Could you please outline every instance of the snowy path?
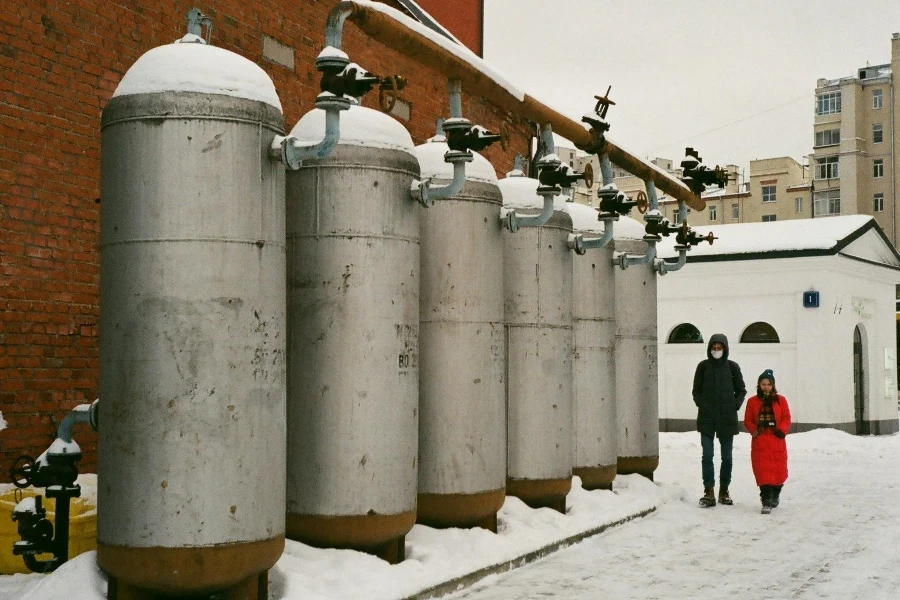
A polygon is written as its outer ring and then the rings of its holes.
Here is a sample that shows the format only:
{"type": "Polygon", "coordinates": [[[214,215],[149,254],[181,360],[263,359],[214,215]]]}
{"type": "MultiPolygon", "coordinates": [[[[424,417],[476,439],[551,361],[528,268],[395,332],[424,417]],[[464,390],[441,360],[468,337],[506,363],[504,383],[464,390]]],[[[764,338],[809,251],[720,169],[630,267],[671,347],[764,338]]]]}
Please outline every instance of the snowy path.
{"type": "Polygon", "coordinates": [[[661,435],[661,465],[655,480],[663,487],[669,487],[669,500],[653,515],[591,539],[517,571],[487,579],[471,589],[448,598],[471,600],[561,598],[569,600],[593,600],[599,597],[626,599],[739,598],[744,599],[884,599],[900,597],[900,440],[900,436],[858,438],[829,429],[789,436],[790,477],[782,494],[782,503],[770,516],[759,515],[759,501],[749,464],[749,435],[740,435],[735,444],[735,474],[731,489],[736,505],[702,509],[696,505],[701,494],[698,433],[661,435]]]}

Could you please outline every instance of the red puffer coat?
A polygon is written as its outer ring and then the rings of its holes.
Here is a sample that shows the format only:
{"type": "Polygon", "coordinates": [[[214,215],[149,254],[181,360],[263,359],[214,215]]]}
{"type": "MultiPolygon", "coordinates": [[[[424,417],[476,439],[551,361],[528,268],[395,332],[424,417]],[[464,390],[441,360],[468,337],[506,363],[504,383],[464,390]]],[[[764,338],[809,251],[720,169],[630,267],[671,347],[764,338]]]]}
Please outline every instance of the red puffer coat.
{"type": "MultiPolygon", "coordinates": [[[[744,417],[744,424],[753,437],[751,444],[751,462],[757,485],[783,485],[788,476],[786,442],[784,437],[777,437],[771,428],[762,428],[757,436],[758,418],[763,401],[757,396],[753,396],[748,400],[744,417]]],[[[776,429],[787,436],[791,422],[791,417],[787,399],[778,393],[772,403],[772,407],[775,417],[776,429]]]]}

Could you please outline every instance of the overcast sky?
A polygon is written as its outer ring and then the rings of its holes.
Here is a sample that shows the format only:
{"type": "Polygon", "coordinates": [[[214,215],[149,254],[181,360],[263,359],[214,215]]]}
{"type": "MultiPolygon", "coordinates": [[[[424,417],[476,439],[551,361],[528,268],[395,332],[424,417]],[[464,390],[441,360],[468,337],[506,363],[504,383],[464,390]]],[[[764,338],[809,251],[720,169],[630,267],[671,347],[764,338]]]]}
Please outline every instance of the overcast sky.
{"type": "Polygon", "coordinates": [[[852,76],[860,66],[890,63],[892,32],[900,32],[900,0],[491,0],[485,0],[484,58],[520,88],[575,120],[594,106],[594,94],[602,94],[612,85],[611,98],[618,104],[609,111],[610,138],[641,157],[667,157],[679,162],[687,145],[697,148],[706,164],[736,164],[746,169],[752,159],[789,156],[804,164],[811,153],[816,79],[852,76]]]}

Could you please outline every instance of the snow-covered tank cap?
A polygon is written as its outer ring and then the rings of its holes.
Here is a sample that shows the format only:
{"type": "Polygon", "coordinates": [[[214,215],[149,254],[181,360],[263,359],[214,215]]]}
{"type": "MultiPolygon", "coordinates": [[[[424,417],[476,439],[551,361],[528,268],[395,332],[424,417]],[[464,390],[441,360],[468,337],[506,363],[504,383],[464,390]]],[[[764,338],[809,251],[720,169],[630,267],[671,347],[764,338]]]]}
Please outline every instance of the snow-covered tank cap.
{"type": "MultiPolygon", "coordinates": [[[[417,146],[415,149],[420,165],[422,179],[435,178],[451,180],[453,177],[454,165],[444,161],[444,155],[449,149],[444,136],[440,135],[431,138],[424,144],[417,146]]],[[[498,181],[494,168],[488,160],[476,152],[472,152],[474,158],[472,162],[466,164],[466,180],[489,183],[496,185],[498,181]]]]}
{"type": "Polygon", "coordinates": [[[642,240],[646,232],[645,225],[634,219],[626,216],[620,216],[614,227],[614,239],[619,240],[642,240]]]}
{"type": "Polygon", "coordinates": [[[233,52],[217,47],[208,45],[198,35],[188,34],[176,42],[149,50],[138,59],[125,74],[112,97],[165,92],[194,92],[229,96],[262,102],[270,105],[283,112],[274,84],[266,72],[255,63],[233,52]]]}
{"type": "MultiPolygon", "coordinates": [[[[543,209],[544,205],[544,198],[537,194],[537,189],[540,185],[539,181],[532,178],[521,176],[509,176],[500,180],[498,184],[501,190],[503,197],[503,206],[510,209],[525,208],[543,209]]],[[[558,199],[554,199],[554,208],[557,210],[562,210],[558,199]]]]}
{"type": "Polygon", "coordinates": [[[602,233],[604,230],[604,223],[598,220],[598,211],[587,205],[574,202],[566,203],[561,209],[568,212],[573,222],[573,229],[581,232],[602,233]]]}
{"type": "MultiPolygon", "coordinates": [[[[348,110],[340,112],[340,134],[339,145],[349,145],[398,150],[414,154],[414,144],[408,131],[395,119],[375,110],[354,104],[348,110]]],[[[318,142],[325,136],[326,110],[314,109],[305,114],[292,129],[290,135],[304,142],[318,142]]]]}

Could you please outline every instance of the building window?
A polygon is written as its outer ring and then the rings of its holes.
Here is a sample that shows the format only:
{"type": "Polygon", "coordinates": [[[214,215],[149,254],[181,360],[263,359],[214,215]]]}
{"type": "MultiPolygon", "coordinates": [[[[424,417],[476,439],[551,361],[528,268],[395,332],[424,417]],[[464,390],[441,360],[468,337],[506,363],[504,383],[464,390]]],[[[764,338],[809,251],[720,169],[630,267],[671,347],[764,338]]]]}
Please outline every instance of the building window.
{"type": "Polygon", "coordinates": [[[739,218],[739,204],[737,203],[733,203],[732,206],[732,219],[736,219],[735,220],[739,218]]]}
{"type": "Polygon", "coordinates": [[[883,91],[880,89],[875,89],[872,93],[873,105],[873,109],[881,109],[883,106],[883,91]]]}
{"type": "Polygon", "coordinates": [[[763,215],[762,218],[762,222],[773,222],[777,220],[777,219],[776,215],[772,214],[768,215],[763,215]]]}
{"type": "Polygon", "coordinates": [[[803,199],[802,197],[799,197],[795,198],[795,211],[798,215],[803,213],[803,199]]]}
{"type": "Polygon", "coordinates": [[[835,92],[830,92],[817,95],[816,114],[821,115],[832,114],[841,112],[841,94],[840,90],[835,92]]]}
{"type": "Polygon", "coordinates": [[[770,324],[763,322],[755,322],[748,326],[741,335],[740,340],[741,343],[779,343],[780,341],[777,332],[770,324]]]}
{"type": "Polygon", "coordinates": [[[883,124],[873,124],[873,135],[872,137],[873,143],[883,143],[883,124]]]}
{"type": "Polygon", "coordinates": [[[717,219],[717,207],[711,205],[709,208],[709,218],[711,222],[715,222],[717,219]]]}
{"type": "Polygon", "coordinates": [[[840,190],[829,190],[815,193],[814,203],[815,215],[820,216],[840,214],[840,190]]]}
{"type": "Polygon", "coordinates": [[[762,201],[765,203],[776,202],[776,186],[772,185],[765,185],[761,187],[762,191],[762,201]]]}
{"type": "Polygon", "coordinates": [[[884,159],[875,159],[873,165],[873,176],[876,178],[880,178],[884,176],[884,159]]]}
{"type": "Polygon", "coordinates": [[[875,193],[874,198],[874,206],[873,208],[874,212],[882,212],[884,209],[884,193],[875,193]]]}
{"type": "Polygon", "coordinates": [[[815,133],[815,147],[820,147],[834,145],[838,145],[840,142],[840,129],[831,129],[829,130],[819,131],[815,133]]]}
{"type": "Polygon", "coordinates": [[[815,171],[815,179],[835,179],[839,178],[839,156],[829,156],[822,158],[816,158],[815,171]]]}
{"type": "MultiPolygon", "coordinates": [[[[680,211],[676,210],[673,214],[673,218],[674,222],[676,225],[681,223],[682,221],[681,215],[680,211]]],[[[686,214],[690,214],[691,213],[691,209],[687,209],[686,214]]]]}
{"type": "Polygon", "coordinates": [[[668,338],[668,343],[703,343],[703,337],[697,327],[690,323],[683,323],[678,325],[673,329],[668,338]]]}

